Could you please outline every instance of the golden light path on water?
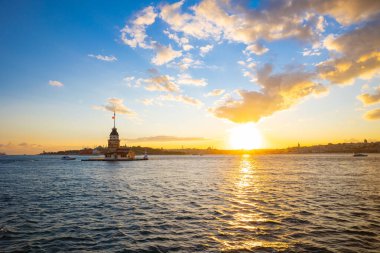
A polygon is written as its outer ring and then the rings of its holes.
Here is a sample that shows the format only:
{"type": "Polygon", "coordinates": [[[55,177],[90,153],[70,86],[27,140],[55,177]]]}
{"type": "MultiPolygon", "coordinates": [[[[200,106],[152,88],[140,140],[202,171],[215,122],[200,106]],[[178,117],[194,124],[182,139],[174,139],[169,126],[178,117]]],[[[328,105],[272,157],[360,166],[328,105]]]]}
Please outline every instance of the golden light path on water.
{"type": "Polygon", "coordinates": [[[225,224],[235,232],[229,232],[219,231],[219,233],[226,235],[224,239],[213,237],[221,246],[221,251],[237,252],[262,248],[269,248],[273,250],[280,251],[286,250],[289,246],[287,243],[278,241],[260,240],[260,236],[251,236],[254,235],[260,235],[261,227],[255,224],[266,224],[271,222],[259,212],[255,212],[255,209],[259,209],[256,203],[251,202],[251,197],[260,192],[260,189],[262,182],[260,182],[260,176],[255,173],[255,161],[250,155],[246,154],[241,156],[240,166],[234,171],[234,175],[230,175],[235,180],[234,185],[234,190],[230,199],[232,212],[232,218],[228,220],[223,220],[228,224],[225,224]]]}

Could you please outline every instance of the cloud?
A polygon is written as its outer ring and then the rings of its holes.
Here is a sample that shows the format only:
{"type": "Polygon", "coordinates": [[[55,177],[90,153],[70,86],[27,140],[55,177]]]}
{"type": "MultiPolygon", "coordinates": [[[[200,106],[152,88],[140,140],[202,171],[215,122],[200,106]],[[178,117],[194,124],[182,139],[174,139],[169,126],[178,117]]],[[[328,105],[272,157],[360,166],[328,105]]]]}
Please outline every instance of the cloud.
{"type": "Polygon", "coordinates": [[[62,82],[54,80],[49,80],[48,84],[52,86],[59,87],[63,87],[64,85],[62,82]]]}
{"type": "Polygon", "coordinates": [[[183,49],[186,51],[188,51],[194,48],[193,46],[189,44],[185,44],[184,46],[183,44],[183,49]]]}
{"type": "Polygon", "coordinates": [[[90,54],[87,56],[94,58],[95,58],[102,61],[112,62],[117,61],[117,58],[114,56],[113,55],[109,56],[97,55],[90,54]]]}
{"type": "Polygon", "coordinates": [[[332,83],[341,85],[350,84],[358,77],[367,79],[372,77],[380,67],[380,54],[379,50],[380,40],[380,19],[367,23],[362,27],[337,37],[330,35],[325,39],[324,44],[326,48],[336,54],[332,58],[317,65],[321,77],[328,80],[332,83]]]}
{"type": "Polygon", "coordinates": [[[192,36],[198,38],[202,38],[204,39],[209,37],[211,32],[215,35],[219,33],[219,29],[210,23],[205,20],[202,20],[190,14],[186,13],[181,13],[181,8],[184,2],[183,0],[173,4],[166,4],[161,6],[160,11],[160,16],[163,20],[169,24],[171,29],[178,32],[183,32],[184,34],[192,36]]]}
{"type": "Polygon", "coordinates": [[[112,112],[115,112],[119,114],[125,114],[131,116],[135,116],[136,114],[135,112],[127,107],[123,104],[123,99],[117,98],[111,98],[107,99],[107,104],[100,106],[95,106],[92,108],[99,110],[104,110],[112,112]]]}
{"type": "Polygon", "coordinates": [[[194,48],[193,47],[193,46],[189,44],[189,39],[185,37],[180,37],[175,33],[171,33],[170,31],[166,30],[164,30],[164,34],[165,34],[171,39],[174,41],[184,49],[182,50],[188,51],[194,48]]]}
{"type": "Polygon", "coordinates": [[[305,56],[319,56],[321,53],[319,49],[320,48],[310,49],[306,49],[306,48],[302,51],[302,55],[305,56]]]}
{"type": "Polygon", "coordinates": [[[127,45],[133,48],[138,46],[142,48],[152,48],[152,41],[146,42],[147,35],[146,32],[146,27],[154,23],[157,16],[157,14],[152,6],[148,6],[141,11],[137,13],[135,19],[124,26],[124,27],[121,31],[121,40],[127,45]]]}
{"type": "Polygon", "coordinates": [[[265,47],[258,43],[254,43],[256,44],[252,44],[246,47],[245,52],[248,53],[252,53],[257,55],[261,55],[264,54],[269,51],[269,49],[265,47]]]}
{"type": "Polygon", "coordinates": [[[147,99],[142,99],[141,102],[145,105],[153,105],[154,103],[154,99],[149,99],[145,98],[147,99]]]}
{"type": "MultiPolygon", "coordinates": [[[[18,144],[19,147],[30,148],[41,148],[42,146],[42,145],[30,143],[23,142],[18,144]]],[[[9,143],[7,146],[10,147],[13,145],[9,143]]]]}
{"type": "Polygon", "coordinates": [[[181,59],[176,65],[177,66],[181,69],[180,70],[184,71],[190,68],[201,68],[203,66],[203,62],[202,62],[198,60],[194,60],[190,55],[187,55],[181,59]]]}
{"type": "Polygon", "coordinates": [[[380,86],[378,86],[374,94],[365,93],[361,94],[357,97],[360,101],[361,100],[364,105],[370,105],[378,103],[380,103],[380,86]]]}
{"type": "Polygon", "coordinates": [[[205,97],[218,96],[222,95],[225,91],[224,89],[215,89],[213,90],[208,93],[204,95],[205,97]]]}
{"type": "Polygon", "coordinates": [[[186,137],[168,136],[163,135],[161,136],[157,136],[143,137],[132,139],[126,139],[126,141],[135,142],[162,142],[181,141],[203,141],[207,139],[200,137],[186,137]]]}
{"type": "Polygon", "coordinates": [[[311,2],[313,8],[315,8],[319,13],[329,15],[333,17],[340,23],[344,25],[351,25],[351,24],[371,19],[380,12],[380,1],[366,0],[355,1],[337,0],[331,1],[321,0],[311,2]]]}
{"type": "Polygon", "coordinates": [[[368,120],[380,120],[380,108],[378,109],[374,109],[369,111],[364,114],[364,118],[368,120]]]}
{"type": "Polygon", "coordinates": [[[306,72],[302,70],[292,70],[287,72],[276,74],[272,74],[272,66],[268,64],[258,71],[258,78],[257,82],[261,85],[261,91],[254,91],[238,90],[237,92],[240,98],[237,100],[230,98],[210,110],[216,117],[224,118],[237,123],[256,122],[262,118],[271,115],[276,112],[287,109],[296,104],[302,99],[312,94],[321,94],[328,90],[320,84],[316,83],[312,80],[315,76],[315,74],[310,72],[306,72]]]}
{"type": "Polygon", "coordinates": [[[207,84],[206,80],[204,78],[200,79],[196,79],[192,78],[189,74],[180,74],[178,77],[177,82],[178,84],[183,85],[201,86],[206,86],[207,84]]]}
{"type": "Polygon", "coordinates": [[[169,62],[182,55],[182,53],[181,51],[177,51],[172,49],[171,45],[170,45],[167,47],[162,45],[156,44],[154,47],[156,51],[156,55],[155,56],[152,60],[152,63],[156,65],[162,65],[169,62]]]}
{"type": "Polygon", "coordinates": [[[162,76],[157,76],[147,79],[145,79],[145,82],[149,84],[146,86],[145,87],[146,90],[151,91],[162,91],[173,92],[177,92],[180,90],[178,86],[178,85],[173,82],[174,78],[171,77],[167,75],[160,75],[162,76]]]}
{"type": "Polygon", "coordinates": [[[127,83],[128,87],[133,87],[133,82],[135,79],[135,77],[133,76],[127,76],[123,78],[123,81],[127,83]]]}
{"type": "Polygon", "coordinates": [[[244,43],[248,45],[256,42],[260,38],[270,41],[284,38],[295,37],[304,40],[309,40],[313,36],[312,29],[316,24],[307,22],[307,17],[312,16],[303,9],[289,7],[290,3],[283,1],[273,1],[267,4],[263,4],[264,8],[260,9],[250,9],[246,6],[235,2],[228,1],[205,0],[190,8],[193,13],[181,13],[182,1],[172,4],[167,4],[161,7],[160,16],[163,20],[169,24],[172,30],[184,32],[187,35],[200,39],[206,39],[211,38],[217,41],[221,39],[244,43]]]}
{"type": "Polygon", "coordinates": [[[200,47],[200,55],[203,56],[204,56],[213,49],[213,45],[205,45],[207,46],[200,47]]]}
{"type": "Polygon", "coordinates": [[[141,26],[150,25],[154,23],[157,16],[157,15],[155,12],[153,7],[151,6],[149,6],[145,8],[140,12],[135,16],[137,16],[135,20],[134,19],[133,24],[137,26],[141,26]]]}
{"type": "Polygon", "coordinates": [[[261,39],[268,41],[277,40],[287,38],[296,38],[303,41],[316,41],[320,35],[324,30],[325,21],[323,16],[327,15],[332,17],[340,23],[344,25],[349,25],[374,18],[380,11],[380,5],[379,1],[368,0],[360,1],[330,0],[298,1],[265,1],[255,8],[249,8],[249,1],[230,1],[204,0],[189,8],[191,11],[182,11],[184,1],[180,1],[175,3],[162,5],[160,9],[160,17],[169,24],[171,29],[178,32],[182,32],[186,35],[201,39],[227,40],[251,45],[261,39]]]}
{"type": "Polygon", "coordinates": [[[165,101],[174,101],[183,103],[196,106],[199,107],[200,107],[204,104],[201,101],[195,98],[180,94],[181,95],[165,94],[167,95],[162,95],[158,97],[158,100],[165,101]]]}
{"type": "MultiPolygon", "coordinates": [[[[123,41],[132,47],[137,46],[154,50],[156,54],[151,61],[155,65],[164,65],[178,67],[183,73],[190,68],[204,66],[204,63],[191,55],[193,47],[189,42],[195,39],[207,41],[208,45],[199,48],[199,55],[203,56],[213,49],[213,44],[225,42],[243,44],[245,48],[244,53],[249,60],[239,62],[243,69],[243,75],[249,78],[251,82],[259,84],[260,89],[256,91],[242,90],[237,91],[238,98],[227,98],[210,110],[218,117],[237,122],[257,121],[278,111],[286,110],[310,95],[316,95],[326,92],[327,88],[316,81],[319,80],[327,81],[332,84],[347,84],[358,78],[369,78],[380,69],[380,54],[379,50],[380,40],[380,20],[378,15],[380,11],[380,1],[365,0],[359,1],[331,0],[297,1],[292,0],[276,1],[264,1],[252,8],[249,1],[211,0],[203,0],[188,8],[182,0],[177,2],[160,4],[157,10],[150,6],[141,11],[136,18],[127,24],[122,31],[123,41]],[[300,69],[279,73],[273,73],[270,64],[258,70],[256,64],[262,64],[252,60],[253,55],[264,55],[269,49],[265,46],[270,42],[290,38],[310,44],[301,52],[303,56],[311,56],[320,55],[325,47],[329,52],[329,59],[319,63],[314,71],[307,71],[300,69]],[[174,45],[163,45],[148,38],[146,34],[147,27],[155,22],[157,16],[169,25],[164,32],[174,45]],[[331,35],[322,40],[326,32],[335,29],[326,29],[327,21],[334,19],[342,25],[340,30],[345,33],[331,35]]],[[[174,92],[178,94],[169,94],[161,96],[161,100],[171,100],[196,104],[194,100],[188,99],[183,95],[179,85],[188,85],[203,86],[207,84],[205,78],[195,79],[187,74],[178,75],[177,78],[156,73],[154,77],[147,79],[139,79],[141,83],[147,84],[144,89],[155,91],[174,92]]],[[[376,100],[376,94],[363,94],[359,96],[363,103],[376,100]]],[[[210,92],[206,96],[214,94],[210,92]]]]}

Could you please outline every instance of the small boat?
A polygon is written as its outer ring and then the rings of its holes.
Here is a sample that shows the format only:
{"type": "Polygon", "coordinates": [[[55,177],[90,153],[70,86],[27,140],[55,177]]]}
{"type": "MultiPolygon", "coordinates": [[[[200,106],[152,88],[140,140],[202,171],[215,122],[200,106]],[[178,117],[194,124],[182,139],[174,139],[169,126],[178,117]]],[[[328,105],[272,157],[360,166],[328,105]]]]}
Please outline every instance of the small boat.
{"type": "Polygon", "coordinates": [[[360,153],[354,153],[354,155],[352,156],[357,157],[366,157],[369,155],[360,153]]]}
{"type": "Polygon", "coordinates": [[[60,159],[63,160],[76,160],[76,158],[67,156],[64,156],[60,159]]]}
{"type": "Polygon", "coordinates": [[[147,154],[146,150],[145,150],[143,158],[143,160],[148,160],[149,159],[147,154]]]}

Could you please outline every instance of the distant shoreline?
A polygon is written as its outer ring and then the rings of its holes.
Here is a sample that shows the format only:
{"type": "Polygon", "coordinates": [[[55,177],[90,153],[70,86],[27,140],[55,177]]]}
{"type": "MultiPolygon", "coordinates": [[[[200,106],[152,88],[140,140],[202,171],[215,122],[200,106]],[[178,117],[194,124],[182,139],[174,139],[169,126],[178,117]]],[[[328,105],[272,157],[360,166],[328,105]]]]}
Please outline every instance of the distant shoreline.
{"type": "MultiPolygon", "coordinates": [[[[243,150],[225,150],[209,148],[205,149],[198,149],[194,148],[184,149],[160,149],[147,147],[135,146],[129,147],[138,155],[142,155],[146,152],[151,155],[219,155],[262,154],[325,154],[332,153],[330,154],[339,153],[380,153],[380,142],[361,142],[359,143],[342,143],[334,144],[330,143],[325,145],[301,146],[278,149],[265,149],[243,150]]],[[[86,148],[79,150],[71,150],[52,152],[43,152],[38,155],[103,155],[106,151],[108,149],[100,146],[94,149],[86,148]]]]}

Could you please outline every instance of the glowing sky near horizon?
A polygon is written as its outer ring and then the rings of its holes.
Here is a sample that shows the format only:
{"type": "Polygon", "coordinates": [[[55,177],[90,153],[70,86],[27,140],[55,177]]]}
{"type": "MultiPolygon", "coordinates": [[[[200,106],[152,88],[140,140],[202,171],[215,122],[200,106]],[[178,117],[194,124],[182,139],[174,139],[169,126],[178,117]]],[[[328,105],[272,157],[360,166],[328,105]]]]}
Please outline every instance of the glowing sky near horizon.
{"type": "Polygon", "coordinates": [[[112,110],[116,108],[118,129],[124,144],[171,148],[202,147],[231,148],[230,134],[241,125],[254,124],[254,134],[260,136],[260,147],[267,148],[294,146],[299,142],[303,145],[347,141],[380,141],[380,1],[364,0],[260,1],[204,0],[200,1],[115,1],[111,3],[104,1],[2,1],[0,5],[0,119],[0,152],[15,154],[105,145],[112,125],[112,110]]]}

